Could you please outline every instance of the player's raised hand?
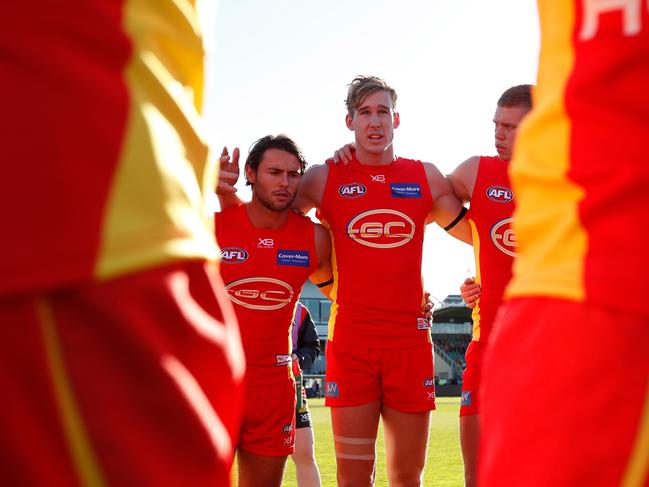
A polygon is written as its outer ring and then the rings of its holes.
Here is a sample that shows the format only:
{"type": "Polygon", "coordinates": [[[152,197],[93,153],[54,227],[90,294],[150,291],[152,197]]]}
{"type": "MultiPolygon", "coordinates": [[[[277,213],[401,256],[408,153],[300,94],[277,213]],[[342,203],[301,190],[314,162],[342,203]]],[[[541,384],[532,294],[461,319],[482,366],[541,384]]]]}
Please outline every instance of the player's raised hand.
{"type": "Polygon", "coordinates": [[[217,194],[225,194],[238,192],[235,185],[239,177],[240,172],[239,167],[239,161],[240,153],[239,148],[235,147],[233,151],[232,157],[230,157],[227,147],[224,147],[219,160],[219,168],[220,166],[216,191],[217,194]]]}
{"type": "Polygon", "coordinates": [[[348,164],[352,159],[353,153],[355,150],[355,143],[348,143],[341,148],[335,151],[333,158],[334,163],[338,163],[342,162],[344,164],[348,164]]]}
{"type": "Polygon", "coordinates": [[[471,277],[467,277],[460,288],[462,298],[469,308],[473,309],[476,305],[481,293],[481,287],[479,284],[475,283],[475,279],[471,277]]]}

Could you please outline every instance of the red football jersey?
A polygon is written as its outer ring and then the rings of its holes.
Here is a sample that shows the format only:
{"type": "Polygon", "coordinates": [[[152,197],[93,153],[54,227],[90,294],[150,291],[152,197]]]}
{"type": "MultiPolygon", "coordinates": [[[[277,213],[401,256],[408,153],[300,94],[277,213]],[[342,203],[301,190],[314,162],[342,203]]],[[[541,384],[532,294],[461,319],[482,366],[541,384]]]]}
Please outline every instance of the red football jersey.
{"type": "Polygon", "coordinates": [[[333,302],[329,324],[329,339],[349,345],[356,344],[371,348],[394,348],[430,339],[429,326],[421,317],[421,310],[423,290],[421,272],[423,239],[426,216],[432,210],[432,200],[423,165],[420,161],[398,158],[389,165],[381,166],[362,165],[355,159],[348,165],[329,163],[329,172],[321,207],[318,215],[331,232],[333,241],[332,260],[334,271],[333,302]]]}
{"type": "Polygon", "coordinates": [[[539,82],[534,92],[535,106],[520,130],[510,173],[517,196],[515,228],[519,244],[512,283],[507,292],[509,297],[544,296],[622,308],[647,316],[649,309],[644,300],[644,272],[649,265],[647,242],[649,235],[649,166],[647,154],[649,127],[649,9],[646,1],[602,2],[539,2],[539,10],[544,36],[539,64],[539,82]]]}
{"type": "Polygon", "coordinates": [[[5,3],[0,21],[0,92],[12,94],[3,98],[1,219],[4,230],[0,239],[0,292],[4,294],[45,290],[91,280],[101,280],[180,260],[216,259],[218,255],[205,196],[214,190],[215,174],[200,115],[203,86],[203,41],[199,26],[207,21],[198,13],[196,1],[183,2],[183,9],[173,0],[145,2],[131,0],[45,3],[33,0],[5,3]]]}
{"type": "Polygon", "coordinates": [[[504,291],[512,276],[512,264],[515,253],[515,237],[512,227],[512,216],[515,204],[507,173],[508,163],[497,157],[481,157],[467,217],[472,228],[473,242],[476,264],[476,282],[482,286],[480,299],[473,312],[473,340],[486,341],[498,308],[502,302],[504,291]]]}
{"type": "Polygon", "coordinates": [[[291,211],[285,224],[277,229],[262,229],[253,227],[248,217],[245,205],[227,209],[215,215],[215,231],[221,249],[221,263],[220,270],[229,297],[234,304],[240,327],[242,341],[247,363],[247,384],[265,384],[283,380],[290,376],[291,352],[290,330],[295,306],[303,285],[307,278],[318,267],[314,236],[314,223],[307,218],[291,211]]]}

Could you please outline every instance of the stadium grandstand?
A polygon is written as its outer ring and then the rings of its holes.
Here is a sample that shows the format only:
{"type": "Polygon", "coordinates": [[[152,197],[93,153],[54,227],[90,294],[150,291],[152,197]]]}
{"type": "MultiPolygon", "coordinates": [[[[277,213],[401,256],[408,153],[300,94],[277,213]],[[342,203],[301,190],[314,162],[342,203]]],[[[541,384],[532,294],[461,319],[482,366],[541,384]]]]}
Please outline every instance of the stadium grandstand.
{"type": "MultiPolygon", "coordinates": [[[[464,354],[471,339],[472,327],[471,310],[464,303],[460,295],[449,295],[443,300],[436,303],[433,315],[433,321],[432,334],[435,352],[435,377],[438,388],[438,395],[448,395],[444,392],[455,395],[460,395],[460,387],[464,365],[464,354]]],[[[305,370],[306,376],[319,376],[325,373],[326,365],[325,352],[329,317],[330,315],[331,301],[324,297],[317,287],[307,280],[302,290],[300,300],[308,309],[315,323],[321,343],[321,353],[310,370],[305,370]]],[[[324,384],[318,384],[323,389],[324,384]]]]}

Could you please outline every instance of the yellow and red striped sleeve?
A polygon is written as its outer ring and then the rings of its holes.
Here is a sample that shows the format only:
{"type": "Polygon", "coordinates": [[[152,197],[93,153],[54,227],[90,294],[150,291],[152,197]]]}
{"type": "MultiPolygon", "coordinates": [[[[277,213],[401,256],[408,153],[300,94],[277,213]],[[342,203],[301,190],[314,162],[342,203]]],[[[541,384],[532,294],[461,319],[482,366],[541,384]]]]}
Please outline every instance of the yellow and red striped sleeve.
{"type": "Polygon", "coordinates": [[[27,0],[11,4],[0,22],[0,50],[11,54],[0,59],[4,75],[0,81],[3,92],[11,93],[3,116],[11,121],[4,134],[3,152],[8,163],[4,169],[5,190],[0,193],[0,210],[3,221],[3,238],[0,243],[0,292],[20,292],[60,286],[84,280],[108,278],[178,259],[216,258],[217,252],[204,195],[212,190],[215,174],[200,125],[203,79],[203,42],[195,0],[144,0],[68,2],[27,0]]]}

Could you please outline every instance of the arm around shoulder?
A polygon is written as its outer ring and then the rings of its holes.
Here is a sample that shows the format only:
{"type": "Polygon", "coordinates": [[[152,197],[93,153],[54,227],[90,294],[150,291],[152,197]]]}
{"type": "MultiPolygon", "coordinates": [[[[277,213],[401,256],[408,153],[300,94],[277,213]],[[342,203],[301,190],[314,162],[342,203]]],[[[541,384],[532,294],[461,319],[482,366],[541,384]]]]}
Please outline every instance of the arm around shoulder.
{"type": "Polygon", "coordinates": [[[463,218],[464,209],[461,202],[454,193],[450,183],[433,164],[428,163],[424,163],[428,183],[430,190],[433,203],[433,206],[426,223],[433,221],[436,222],[439,226],[449,232],[449,234],[460,240],[470,244],[471,242],[468,224],[463,218]]]}
{"type": "Polygon", "coordinates": [[[311,166],[302,176],[297,196],[292,206],[304,213],[307,212],[313,208],[317,208],[321,205],[323,197],[328,174],[328,168],[326,164],[318,164],[320,165],[311,166]]]}
{"type": "Polygon", "coordinates": [[[479,156],[473,156],[463,162],[454,169],[453,172],[447,175],[447,179],[451,185],[452,188],[455,195],[464,203],[470,201],[475,184],[480,159],[479,156]]]}

